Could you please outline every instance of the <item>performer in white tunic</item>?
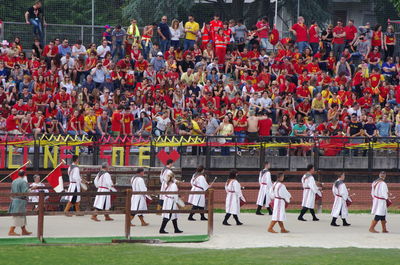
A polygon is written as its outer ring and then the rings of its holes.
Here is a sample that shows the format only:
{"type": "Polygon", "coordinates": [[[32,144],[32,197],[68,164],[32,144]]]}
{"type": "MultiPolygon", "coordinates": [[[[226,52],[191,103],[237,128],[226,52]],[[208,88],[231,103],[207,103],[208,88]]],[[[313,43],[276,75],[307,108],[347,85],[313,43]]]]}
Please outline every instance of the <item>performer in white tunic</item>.
{"type": "MultiPolygon", "coordinates": [[[[163,219],[159,232],[159,233],[164,234],[165,234],[169,233],[165,231],[165,228],[170,219],[172,221],[174,228],[174,232],[177,233],[181,233],[184,231],[179,230],[177,222],[178,215],[175,213],[163,213],[162,215],[163,219]]],[[[178,194],[166,194],[168,195],[164,195],[164,201],[162,210],[178,210],[177,202],[180,200],[178,194]]],[[[166,188],[165,186],[165,191],[176,192],[178,191],[178,187],[176,183],[174,174],[171,172],[167,177],[166,188]]]]}
{"type": "Polygon", "coordinates": [[[382,171],[379,175],[379,178],[372,183],[371,195],[373,199],[372,206],[371,214],[375,215],[374,220],[372,220],[371,225],[369,231],[373,233],[379,233],[375,229],[375,227],[379,221],[381,221],[382,229],[382,233],[388,233],[386,226],[387,220],[386,222],[387,208],[387,201],[389,198],[389,192],[386,182],[385,184],[386,173],[382,171]]]}
{"type": "MultiPolygon", "coordinates": [[[[170,158],[168,161],[167,159],[166,165],[162,170],[160,174],[160,180],[161,186],[160,191],[165,191],[167,185],[168,177],[171,173],[173,173],[171,169],[173,165],[173,162],[170,158]]],[[[159,210],[162,208],[165,195],[160,195],[157,209],[159,210]]]]}
{"type": "MultiPolygon", "coordinates": [[[[111,176],[108,172],[109,166],[107,162],[103,162],[105,163],[102,163],[102,168],[98,174],[96,176],[94,180],[94,184],[97,189],[97,192],[112,192],[110,191],[116,192],[116,189],[114,187],[113,182],[111,176]]],[[[93,207],[97,210],[103,211],[101,210],[103,210],[107,211],[111,209],[112,202],[111,201],[111,195],[97,195],[95,198],[93,207]]],[[[110,214],[104,214],[105,218],[105,221],[113,221],[113,219],[108,215],[110,214]]],[[[97,215],[92,215],[91,219],[95,221],[100,221],[97,217],[97,215]]]]}
{"type": "Polygon", "coordinates": [[[340,226],[336,223],[337,217],[341,216],[343,222],[343,226],[351,226],[349,225],[351,224],[347,223],[346,218],[348,217],[348,213],[347,200],[351,200],[348,191],[344,182],[345,176],[343,172],[339,177],[334,183],[332,188],[332,192],[334,197],[334,202],[332,208],[331,214],[332,216],[331,226],[340,226]]]}
{"type": "Polygon", "coordinates": [[[314,209],[315,205],[315,195],[317,194],[322,197],[322,192],[321,194],[320,190],[316,184],[313,176],[314,170],[314,166],[311,164],[307,166],[307,172],[302,178],[301,183],[302,181],[303,190],[302,209],[300,215],[299,214],[298,220],[302,221],[306,221],[303,217],[305,213],[306,213],[309,209],[314,221],[318,221],[320,220],[316,217],[314,209]]]}
{"type": "MultiPolygon", "coordinates": [[[[80,192],[81,190],[81,184],[82,180],[80,174],[79,165],[78,167],[79,161],[79,156],[77,155],[73,155],[72,159],[72,163],[70,167],[68,169],[69,182],[69,186],[67,192],[80,192]]],[[[70,208],[74,205],[75,211],[78,213],[80,210],[80,204],[81,196],[76,196],[72,195],[70,196],[66,196],[66,199],[68,202],[66,206],[64,211],[67,216],[71,216],[69,212],[70,208]]],[[[79,215],[81,214],[76,214],[79,215]]]]}
{"type": "MultiPolygon", "coordinates": [[[[204,172],[204,166],[200,165],[192,177],[191,182],[192,187],[191,191],[204,191],[208,190],[209,186],[206,179],[204,172]]],[[[205,194],[190,194],[188,198],[188,202],[193,205],[192,206],[192,210],[204,210],[205,208],[205,194]]],[[[193,217],[195,213],[191,213],[188,218],[189,221],[196,221],[193,217]]],[[[204,213],[201,213],[201,220],[209,220],[205,217],[204,213]]]]}
{"type": "MultiPolygon", "coordinates": [[[[35,175],[33,176],[34,182],[30,184],[29,189],[30,192],[35,193],[43,192],[45,193],[49,193],[48,189],[45,189],[45,184],[40,182],[40,177],[39,175],[35,175]]],[[[38,203],[39,201],[39,196],[30,196],[29,199],[29,201],[33,203],[38,203]]],[[[36,204],[33,207],[34,210],[38,208],[38,205],[36,204]]],[[[46,196],[45,199],[46,201],[48,198],[48,196],[46,196]]]]}
{"type": "Polygon", "coordinates": [[[260,170],[259,179],[259,183],[260,187],[257,200],[257,205],[258,205],[256,213],[258,215],[265,215],[261,212],[261,208],[264,206],[266,207],[269,213],[269,215],[272,215],[272,211],[269,205],[271,201],[270,199],[269,192],[272,186],[271,174],[269,170],[270,168],[270,163],[265,161],[264,168],[261,172],[260,170]]]}
{"type": "MultiPolygon", "coordinates": [[[[145,211],[148,209],[147,206],[147,200],[151,200],[151,197],[147,195],[135,194],[133,194],[131,200],[131,222],[136,215],[135,211],[145,211]]],[[[134,177],[132,177],[131,181],[132,191],[135,192],[146,192],[147,188],[144,179],[144,169],[142,168],[138,168],[134,177]]],[[[139,214],[138,217],[139,218],[141,222],[141,226],[148,226],[149,224],[144,221],[144,219],[143,214],[139,214]]],[[[135,225],[131,223],[131,226],[135,226],[135,225]]]]}
{"type": "Polygon", "coordinates": [[[277,181],[274,183],[269,192],[270,198],[273,202],[273,210],[272,219],[269,227],[268,228],[268,232],[273,233],[278,233],[273,229],[275,225],[277,223],[280,225],[281,233],[289,233],[289,231],[285,229],[283,221],[286,221],[286,204],[290,203],[291,195],[287,190],[283,182],[284,178],[284,174],[280,173],[277,177],[277,181]]]}
{"type": "Polygon", "coordinates": [[[245,199],[242,193],[241,187],[240,183],[236,179],[238,174],[237,170],[233,169],[232,169],[229,176],[228,180],[225,185],[225,190],[227,194],[226,197],[226,213],[225,217],[223,221],[223,225],[225,225],[229,226],[228,219],[229,219],[232,214],[237,224],[238,225],[242,225],[244,224],[239,221],[238,215],[240,212],[240,203],[241,199],[245,203],[245,199]]]}

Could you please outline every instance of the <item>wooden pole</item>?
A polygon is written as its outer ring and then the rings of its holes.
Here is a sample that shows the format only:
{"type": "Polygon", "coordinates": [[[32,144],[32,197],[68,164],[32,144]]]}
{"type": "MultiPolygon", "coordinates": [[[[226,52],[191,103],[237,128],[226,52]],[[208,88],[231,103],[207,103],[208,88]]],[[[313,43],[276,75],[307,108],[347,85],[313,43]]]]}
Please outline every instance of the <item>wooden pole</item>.
{"type": "Polygon", "coordinates": [[[27,165],[31,163],[31,162],[29,159],[27,162],[17,169],[15,170],[11,173],[2,179],[1,178],[0,183],[7,179],[9,177],[16,172],[17,172],[22,168],[27,165]]]}
{"type": "Polygon", "coordinates": [[[213,189],[209,189],[208,192],[208,235],[209,237],[212,236],[213,232],[213,227],[214,219],[213,221],[214,215],[214,211],[213,213],[214,207],[214,191],[213,189]]]}
{"type": "Polygon", "coordinates": [[[131,189],[127,189],[126,191],[125,204],[125,236],[128,240],[130,239],[131,221],[131,203],[132,191],[131,189]]]}
{"type": "Polygon", "coordinates": [[[43,238],[44,220],[44,204],[45,196],[44,192],[39,192],[38,212],[38,219],[37,236],[39,240],[39,241],[43,242],[43,238]]]}

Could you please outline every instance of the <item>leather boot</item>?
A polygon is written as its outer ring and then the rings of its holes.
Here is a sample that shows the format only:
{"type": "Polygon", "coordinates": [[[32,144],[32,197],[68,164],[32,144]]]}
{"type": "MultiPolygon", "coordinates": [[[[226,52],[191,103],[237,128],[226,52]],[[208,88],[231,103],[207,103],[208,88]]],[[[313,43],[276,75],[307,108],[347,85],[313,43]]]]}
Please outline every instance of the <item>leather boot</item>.
{"type": "Polygon", "coordinates": [[[8,236],[20,236],[20,234],[17,234],[15,231],[15,226],[11,226],[9,231],[8,236]]]}
{"type": "MultiPolygon", "coordinates": [[[[199,214],[201,215],[201,219],[200,220],[204,221],[208,221],[208,220],[205,216],[205,214],[199,214]]],[[[203,207],[203,209],[204,209],[204,208],[203,207]]]]}
{"type": "Polygon", "coordinates": [[[31,235],[32,233],[33,232],[29,232],[27,231],[25,226],[23,226],[22,228],[21,226],[22,234],[23,235],[31,235]]]}
{"type": "Polygon", "coordinates": [[[97,217],[97,215],[92,215],[91,220],[98,222],[100,222],[100,221],[97,217]]]}
{"type": "Polygon", "coordinates": [[[174,233],[183,233],[183,231],[179,230],[177,222],[177,219],[173,219],[172,221],[174,228],[174,233]]]}
{"type": "Polygon", "coordinates": [[[375,226],[377,225],[378,221],[374,220],[372,220],[369,230],[369,232],[374,233],[379,233],[379,232],[375,230],[375,226]]]}
{"type": "Polygon", "coordinates": [[[272,207],[267,207],[268,212],[270,216],[274,213],[273,212],[271,208],[272,207]]]}
{"type": "Polygon", "coordinates": [[[305,221],[307,220],[303,218],[304,214],[306,213],[307,209],[306,207],[303,207],[300,214],[298,218],[299,221],[305,221]]]}
{"type": "Polygon", "coordinates": [[[281,233],[289,233],[289,231],[285,229],[283,221],[278,221],[279,227],[280,225],[281,233]]]}
{"type": "Polygon", "coordinates": [[[144,219],[143,215],[140,215],[138,216],[141,222],[141,226],[148,226],[149,224],[150,223],[146,223],[144,220],[144,219]]]}
{"type": "Polygon", "coordinates": [[[235,220],[237,225],[242,225],[244,224],[240,222],[238,216],[239,215],[233,215],[233,216],[235,220]]]}
{"type": "Polygon", "coordinates": [[[69,213],[69,212],[72,205],[71,201],[70,203],[69,201],[65,207],[64,212],[66,216],[71,217],[73,216],[69,213]]]}
{"type": "Polygon", "coordinates": [[[169,220],[170,219],[164,218],[163,217],[163,221],[160,228],[159,233],[162,234],[167,234],[169,233],[165,231],[165,228],[169,220]]]}
{"type": "Polygon", "coordinates": [[[105,221],[112,221],[115,220],[108,215],[110,214],[105,214],[104,217],[105,215],[105,221]]]}
{"type": "Polygon", "coordinates": [[[349,226],[352,224],[347,223],[347,222],[345,218],[342,218],[343,224],[343,226],[349,226]]]}
{"type": "Polygon", "coordinates": [[[318,221],[320,220],[316,217],[314,209],[310,209],[310,212],[313,218],[313,221],[318,221]]]}
{"type": "Polygon", "coordinates": [[[131,223],[130,227],[131,226],[134,227],[135,226],[132,222],[133,218],[134,220],[135,215],[131,215],[130,219],[131,223]]]}
{"type": "Polygon", "coordinates": [[[271,222],[267,230],[268,232],[273,233],[278,233],[273,229],[275,225],[277,222],[278,221],[271,221],[271,222]]]}
{"type": "Polygon", "coordinates": [[[389,232],[386,227],[386,225],[387,221],[381,221],[382,229],[382,233],[389,233],[389,232]]]}
{"type": "Polygon", "coordinates": [[[330,225],[336,227],[340,226],[336,223],[337,218],[333,217],[330,225]]]}
{"type": "Polygon", "coordinates": [[[258,205],[256,212],[256,215],[264,215],[261,211],[262,206],[258,205]]]}
{"type": "Polygon", "coordinates": [[[83,216],[85,215],[81,213],[80,210],[80,202],[76,202],[74,206],[75,208],[76,216],[83,216]]]}
{"type": "Polygon", "coordinates": [[[230,223],[229,225],[228,220],[230,217],[232,215],[227,213],[225,216],[225,217],[222,224],[228,226],[230,226],[230,223]]]}

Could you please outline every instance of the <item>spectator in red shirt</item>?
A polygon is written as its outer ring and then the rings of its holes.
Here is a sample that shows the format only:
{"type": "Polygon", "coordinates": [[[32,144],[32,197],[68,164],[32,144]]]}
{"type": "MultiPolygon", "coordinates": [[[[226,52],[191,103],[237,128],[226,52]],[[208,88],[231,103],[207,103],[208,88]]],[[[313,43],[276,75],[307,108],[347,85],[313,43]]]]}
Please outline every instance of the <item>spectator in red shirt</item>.
{"type": "Polygon", "coordinates": [[[258,37],[260,42],[261,49],[267,49],[268,45],[268,37],[270,29],[267,17],[263,17],[261,20],[256,23],[258,37]]]}
{"type": "Polygon", "coordinates": [[[346,33],[342,25],[342,22],[338,20],[337,25],[333,30],[333,49],[334,55],[337,61],[339,60],[345,48],[345,45],[346,33]]]}
{"type": "Polygon", "coordinates": [[[309,43],[313,52],[314,55],[318,52],[319,48],[319,43],[320,39],[319,37],[320,29],[316,21],[312,21],[311,24],[311,25],[308,31],[309,33],[309,43]]]}
{"type": "Polygon", "coordinates": [[[12,134],[20,134],[20,132],[18,129],[19,120],[23,118],[23,115],[17,115],[17,110],[14,108],[12,108],[11,113],[12,114],[8,116],[6,120],[6,127],[7,133],[12,134]]]}
{"type": "Polygon", "coordinates": [[[45,57],[46,61],[47,67],[49,70],[51,67],[51,61],[58,53],[58,48],[53,40],[51,40],[48,45],[45,46],[43,50],[42,56],[45,57]]]}
{"type": "Polygon", "coordinates": [[[123,116],[121,112],[122,112],[123,108],[122,106],[119,106],[116,111],[112,114],[111,123],[111,129],[113,133],[114,136],[119,136],[121,131],[123,120],[123,116]]]}
{"type": "Polygon", "coordinates": [[[357,29],[354,25],[354,20],[350,19],[348,22],[348,23],[344,28],[344,30],[346,34],[345,44],[347,48],[349,48],[355,43],[357,35],[357,29]]]}
{"type": "Polygon", "coordinates": [[[296,36],[296,43],[300,53],[302,53],[304,49],[308,46],[308,31],[307,27],[304,23],[304,18],[301,16],[298,17],[298,22],[292,26],[293,27],[289,30],[296,36]]]}
{"type": "Polygon", "coordinates": [[[83,131],[83,118],[80,114],[78,110],[75,110],[73,114],[73,115],[68,122],[67,130],[69,135],[78,135],[85,134],[87,133],[83,131]]]}

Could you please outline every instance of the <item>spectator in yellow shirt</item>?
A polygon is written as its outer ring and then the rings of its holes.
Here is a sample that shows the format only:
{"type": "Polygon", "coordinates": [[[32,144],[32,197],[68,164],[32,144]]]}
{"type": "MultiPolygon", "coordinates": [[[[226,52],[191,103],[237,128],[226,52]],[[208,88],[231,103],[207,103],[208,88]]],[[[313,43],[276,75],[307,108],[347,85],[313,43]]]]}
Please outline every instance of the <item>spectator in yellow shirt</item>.
{"type": "Polygon", "coordinates": [[[198,32],[199,30],[199,25],[198,23],[194,21],[194,17],[191,14],[188,18],[189,21],[185,23],[184,30],[186,34],[185,35],[184,46],[184,50],[187,50],[193,47],[196,41],[198,32]]]}
{"type": "Polygon", "coordinates": [[[321,93],[318,93],[316,97],[317,98],[314,98],[312,102],[311,109],[312,116],[315,120],[315,116],[318,115],[322,115],[324,122],[326,119],[326,112],[324,100],[322,97],[321,93]]]}
{"type": "Polygon", "coordinates": [[[95,125],[96,127],[97,118],[93,109],[90,109],[89,112],[89,114],[84,117],[84,131],[89,135],[96,135],[96,130],[95,125]]]}

